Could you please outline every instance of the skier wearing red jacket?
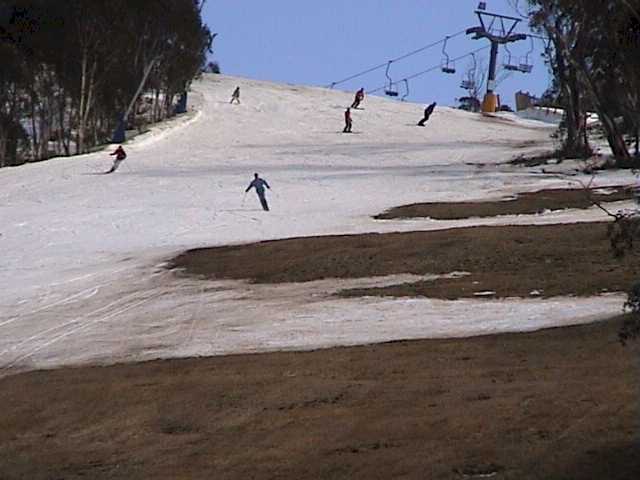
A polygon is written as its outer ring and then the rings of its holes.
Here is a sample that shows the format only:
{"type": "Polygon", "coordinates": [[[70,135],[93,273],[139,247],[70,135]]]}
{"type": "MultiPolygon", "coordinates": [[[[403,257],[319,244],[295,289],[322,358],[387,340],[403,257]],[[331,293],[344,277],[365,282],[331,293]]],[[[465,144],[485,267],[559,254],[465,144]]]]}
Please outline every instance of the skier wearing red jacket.
{"type": "Polygon", "coordinates": [[[343,130],[343,133],[352,133],[352,120],[351,115],[350,108],[347,108],[344,115],[345,117],[345,126],[343,130]]]}
{"type": "Polygon", "coordinates": [[[365,94],[364,93],[364,88],[362,88],[357,91],[355,95],[354,102],[352,103],[351,108],[357,109],[364,98],[365,94]]]}
{"type": "Polygon", "coordinates": [[[120,164],[120,163],[126,159],[127,155],[125,151],[121,145],[119,146],[118,146],[116,150],[110,154],[111,156],[115,155],[115,159],[113,165],[109,171],[105,172],[106,174],[116,171],[120,164]]]}

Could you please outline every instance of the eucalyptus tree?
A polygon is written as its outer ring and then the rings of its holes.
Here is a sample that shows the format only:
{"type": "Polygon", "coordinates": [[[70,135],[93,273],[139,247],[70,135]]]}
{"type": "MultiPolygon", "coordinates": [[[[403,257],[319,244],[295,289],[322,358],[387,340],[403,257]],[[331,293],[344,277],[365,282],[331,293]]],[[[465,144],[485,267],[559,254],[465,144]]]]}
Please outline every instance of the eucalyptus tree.
{"type": "Polygon", "coordinates": [[[155,119],[160,119],[172,114],[172,103],[176,94],[185,91],[204,65],[213,37],[200,15],[203,3],[197,0],[91,0],[15,0],[0,7],[0,166],[45,158],[52,153],[58,154],[83,153],[95,145],[107,141],[122,114],[135,121],[133,107],[142,93],[153,91],[157,100],[155,119]]]}
{"type": "Polygon", "coordinates": [[[640,67],[637,52],[640,45],[638,41],[640,0],[603,0],[596,2],[576,2],[572,0],[528,0],[521,2],[514,0],[515,7],[526,8],[525,15],[529,17],[531,26],[549,39],[547,57],[558,86],[562,105],[565,109],[567,134],[564,145],[565,155],[584,156],[590,153],[584,132],[586,128],[585,113],[587,107],[593,108],[598,115],[613,154],[619,166],[635,166],[624,137],[631,131],[638,135],[638,119],[640,111],[639,87],[640,67]]]}

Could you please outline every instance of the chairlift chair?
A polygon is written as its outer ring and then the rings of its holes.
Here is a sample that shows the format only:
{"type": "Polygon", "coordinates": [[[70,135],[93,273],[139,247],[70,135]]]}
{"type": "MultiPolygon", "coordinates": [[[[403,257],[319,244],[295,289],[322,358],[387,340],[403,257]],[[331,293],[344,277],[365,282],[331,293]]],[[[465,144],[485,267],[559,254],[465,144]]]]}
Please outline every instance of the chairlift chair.
{"type": "Polygon", "coordinates": [[[446,51],[446,46],[449,36],[446,36],[443,43],[442,52],[441,69],[443,73],[452,74],[456,73],[455,64],[450,58],[446,51]]]}
{"type": "Polygon", "coordinates": [[[512,54],[508,48],[506,44],[505,43],[504,47],[507,53],[507,56],[505,61],[503,58],[503,67],[505,70],[512,71],[521,71],[520,66],[521,65],[513,62],[512,61],[512,54]]]}
{"type": "Polygon", "coordinates": [[[531,73],[533,68],[533,65],[529,63],[528,64],[528,59],[521,63],[520,62],[519,68],[518,68],[520,72],[525,73],[531,73]]]}
{"type": "Polygon", "coordinates": [[[394,83],[392,79],[389,74],[389,70],[392,62],[394,60],[390,60],[387,65],[386,71],[385,72],[385,76],[386,76],[388,80],[388,84],[386,86],[384,91],[387,96],[396,97],[398,96],[398,90],[394,87],[394,83]]]}
{"type": "Polygon", "coordinates": [[[443,58],[441,64],[441,71],[444,73],[451,74],[455,74],[456,70],[455,68],[455,64],[447,58],[443,58]]]}
{"type": "Polygon", "coordinates": [[[402,81],[404,82],[405,88],[405,92],[403,96],[401,97],[401,101],[405,101],[409,94],[409,84],[407,79],[403,79],[402,81]]]}
{"type": "Polygon", "coordinates": [[[465,79],[467,80],[462,80],[461,83],[460,87],[463,89],[467,90],[471,90],[475,89],[475,83],[473,80],[465,79]]]}
{"type": "Polygon", "coordinates": [[[530,42],[531,40],[530,48],[527,52],[524,57],[521,58],[519,66],[519,70],[523,73],[531,73],[533,66],[529,58],[532,53],[534,49],[533,37],[530,36],[530,42]]]}
{"type": "Polygon", "coordinates": [[[477,63],[476,61],[475,54],[471,53],[473,61],[473,66],[467,74],[467,78],[462,79],[460,87],[466,90],[471,90],[475,89],[475,80],[474,80],[477,67],[477,63]]]}

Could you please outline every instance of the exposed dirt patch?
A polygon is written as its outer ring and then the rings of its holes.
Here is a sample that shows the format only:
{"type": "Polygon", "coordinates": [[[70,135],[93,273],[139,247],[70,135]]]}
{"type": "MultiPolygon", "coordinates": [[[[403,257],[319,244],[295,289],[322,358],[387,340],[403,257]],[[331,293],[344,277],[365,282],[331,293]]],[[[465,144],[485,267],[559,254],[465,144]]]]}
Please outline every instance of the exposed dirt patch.
{"type": "Polygon", "coordinates": [[[440,203],[426,203],[412,204],[393,208],[374,217],[378,219],[429,218],[440,220],[462,219],[477,217],[491,217],[501,215],[513,215],[538,214],[548,210],[577,209],[586,209],[593,206],[590,197],[599,202],[612,202],[633,199],[633,192],[627,187],[616,186],[605,189],[592,189],[588,193],[581,189],[550,189],[519,194],[516,198],[497,201],[462,202],[440,203]]]}
{"type": "Polygon", "coordinates": [[[246,279],[260,283],[300,282],[329,278],[357,278],[407,273],[422,275],[462,271],[471,273],[461,277],[383,287],[344,291],[344,295],[424,296],[451,299],[474,296],[478,292],[493,291],[497,297],[530,296],[531,292],[544,297],[563,295],[593,295],[608,291],[627,291],[631,284],[640,274],[640,248],[623,259],[613,258],[606,235],[607,223],[561,225],[478,227],[422,232],[296,238],[245,245],[190,250],[171,261],[171,267],[184,269],[187,274],[212,278],[246,279]]]}
{"type": "Polygon", "coordinates": [[[6,480],[101,479],[339,479],[367,478],[448,479],[478,478],[509,479],[591,479],[626,480],[640,477],[640,456],[637,451],[638,387],[637,346],[622,348],[616,337],[620,321],[571,328],[466,339],[418,341],[300,353],[281,353],[163,361],[107,367],[64,369],[23,374],[0,379],[0,477],[6,480]]]}
{"type": "Polygon", "coordinates": [[[521,154],[517,156],[508,162],[506,163],[513,165],[519,165],[527,167],[533,167],[543,165],[547,165],[552,159],[554,164],[557,163],[560,153],[557,151],[546,151],[538,154],[530,155],[521,154]]]}

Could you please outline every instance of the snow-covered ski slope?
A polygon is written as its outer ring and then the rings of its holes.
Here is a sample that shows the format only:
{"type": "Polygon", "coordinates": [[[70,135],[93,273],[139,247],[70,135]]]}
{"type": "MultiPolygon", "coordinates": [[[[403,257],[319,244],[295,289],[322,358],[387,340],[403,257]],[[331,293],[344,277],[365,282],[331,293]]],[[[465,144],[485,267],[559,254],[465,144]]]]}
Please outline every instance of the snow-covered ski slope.
{"type": "MultiPolygon", "coordinates": [[[[439,106],[424,129],[416,126],[425,106],[367,97],[361,110],[353,111],[354,135],[342,134],[344,108],[353,101],[351,93],[220,76],[206,76],[192,87],[192,112],[124,145],[129,156],[114,175],[96,175],[108,169],[113,159],[103,152],[0,170],[1,259],[0,264],[0,374],[17,369],[60,365],[294,348],[310,348],[396,339],[471,335],[501,331],[515,331],[588,321],[619,310],[623,299],[615,295],[593,299],[438,301],[426,299],[338,299],[324,296],[341,285],[377,284],[398,279],[373,279],[274,286],[246,285],[242,282],[202,282],[180,279],[160,267],[165,260],[185,248],[308,235],[434,229],[476,224],[552,223],[603,218],[598,210],[459,221],[374,221],[371,216],[393,206],[422,201],[450,201],[496,197],[524,190],[568,186],[567,178],[500,164],[519,154],[550,148],[550,125],[513,118],[493,119],[439,106]],[[263,213],[253,191],[244,198],[244,189],[257,171],[273,186],[268,196],[273,211],[263,213]],[[228,104],[235,85],[241,88],[241,105],[228,104]]],[[[630,181],[615,173],[599,176],[599,185],[630,181]]]]}

